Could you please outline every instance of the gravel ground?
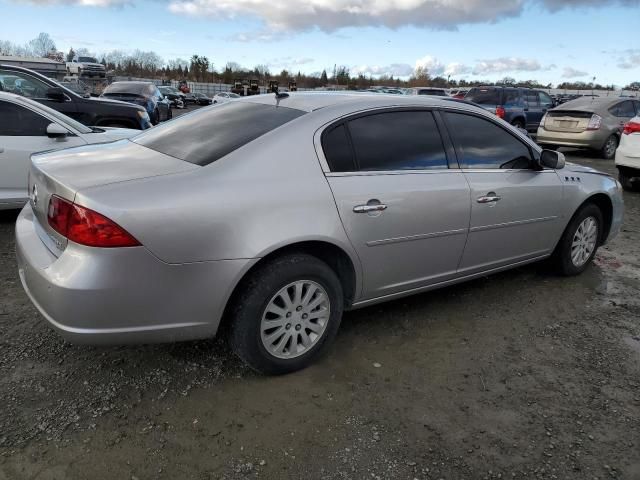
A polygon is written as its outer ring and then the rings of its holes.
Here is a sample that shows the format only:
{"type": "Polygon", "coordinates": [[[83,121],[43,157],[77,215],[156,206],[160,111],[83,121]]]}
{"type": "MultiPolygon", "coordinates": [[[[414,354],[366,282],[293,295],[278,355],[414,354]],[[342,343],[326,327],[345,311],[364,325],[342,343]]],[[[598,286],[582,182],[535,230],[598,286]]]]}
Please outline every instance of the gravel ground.
{"type": "MultiPolygon", "coordinates": [[[[263,378],[245,369],[219,341],[133,347],[97,348],[67,345],[49,329],[21,289],[14,257],[13,213],[0,213],[0,416],[0,479],[321,479],[575,479],[640,479],[640,194],[625,194],[626,219],[622,235],[600,251],[594,265],[580,277],[567,279],[551,275],[543,265],[534,265],[437,291],[346,314],[341,331],[329,356],[305,371],[279,378],[263,378]]],[[[613,163],[569,154],[570,160],[613,172],[613,163]]]]}

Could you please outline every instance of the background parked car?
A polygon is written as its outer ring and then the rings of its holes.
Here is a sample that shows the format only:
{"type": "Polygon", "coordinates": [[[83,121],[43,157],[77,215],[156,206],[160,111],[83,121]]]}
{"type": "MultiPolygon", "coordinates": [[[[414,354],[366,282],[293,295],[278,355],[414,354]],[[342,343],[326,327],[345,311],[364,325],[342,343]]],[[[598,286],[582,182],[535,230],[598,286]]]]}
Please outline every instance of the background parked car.
{"type": "Polygon", "coordinates": [[[162,95],[168,99],[174,108],[185,108],[185,95],[172,87],[168,86],[159,86],[158,88],[162,95]]]}
{"type": "Polygon", "coordinates": [[[222,92],[213,96],[212,100],[214,104],[221,103],[225,103],[229,101],[234,99],[241,98],[240,95],[230,92],[222,92]]]}
{"type": "Polygon", "coordinates": [[[124,81],[120,82],[114,82],[105,88],[101,96],[106,98],[123,101],[139,105],[145,108],[151,120],[152,124],[156,125],[160,122],[172,118],[172,114],[169,100],[165,99],[161,92],[155,84],[149,82],[135,81],[124,81]]]}
{"type": "Polygon", "coordinates": [[[149,116],[144,108],[127,103],[104,99],[94,98],[86,98],[62,86],[56,82],[36,72],[20,67],[0,65],[0,90],[18,94],[32,99],[64,114],[88,126],[103,126],[142,129],[150,128],[151,124],[149,116]]]}
{"type": "Polygon", "coordinates": [[[443,96],[448,96],[446,90],[443,88],[421,87],[417,87],[419,88],[414,88],[410,89],[410,94],[417,95],[422,95],[443,96]]]}
{"type": "Polygon", "coordinates": [[[36,152],[60,149],[93,143],[107,142],[131,137],[139,133],[139,130],[102,127],[88,127],[42,104],[21,96],[0,91],[0,209],[21,208],[28,199],[27,182],[31,154],[36,152]]]}
{"type": "Polygon", "coordinates": [[[74,59],[66,64],[68,74],[82,76],[97,76],[102,78],[106,77],[106,69],[104,65],[98,62],[97,58],[82,56],[74,58],[74,59]]]}
{"type": "Polygon", "coordinates": [[[467,93],[469,91],[466,89],[454,89],[450,91],[450,96],[457,99],[463,99],[467,93]]]}
{"type": "MultiPolygon", "coordinates": [[[[624,125],[619,145],[615,155],[615,164],[618,169],[620,182],[625,190],[640,190],[640,110],[638,115],[624,125]]],[[[639,105],[636,105],[637,110],[639,105]]]]}
{"type": "Polygon", "coordinates": [[[541,123],[537,133],[537,140],[539,144],[552,148],[563,146],[577,148],[586,148],[598,151],[601,157],[607,159],[614,158],[624,124],[640,112],[640,101],[614,97],[589,97],[585,96],[565,103],[547,112],[541,123]]]}
{"type": "Polygon", "coordinates": [[[530,132],[536,131],[545,112],[554,106],[554,100],[544,91],[518,87],[492,86],[472,87],[464,98],[492,112],[512,125],[525,129],[530,132]]]}
{"type": "Polygon", "coordinates": [[[199,105],[211,105],[213,102],[213,100],[204,94],[200,93],[196,93],[192,94],[193,95],[196,103],[199,105]]]}

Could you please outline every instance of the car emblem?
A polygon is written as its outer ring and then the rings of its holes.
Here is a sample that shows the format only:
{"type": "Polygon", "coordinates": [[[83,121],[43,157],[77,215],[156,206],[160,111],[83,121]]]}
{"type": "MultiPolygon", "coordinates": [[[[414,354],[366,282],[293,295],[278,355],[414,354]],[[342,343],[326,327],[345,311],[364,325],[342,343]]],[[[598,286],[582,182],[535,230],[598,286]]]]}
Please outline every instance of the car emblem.
{"type": "Polygon", "coordinates": [[[32,190],[31,191],[30,197],[29,197],[31,202],[34,207],[37,205],[38,201],[38,194],[37,187],[34,183],[32,190]]]}

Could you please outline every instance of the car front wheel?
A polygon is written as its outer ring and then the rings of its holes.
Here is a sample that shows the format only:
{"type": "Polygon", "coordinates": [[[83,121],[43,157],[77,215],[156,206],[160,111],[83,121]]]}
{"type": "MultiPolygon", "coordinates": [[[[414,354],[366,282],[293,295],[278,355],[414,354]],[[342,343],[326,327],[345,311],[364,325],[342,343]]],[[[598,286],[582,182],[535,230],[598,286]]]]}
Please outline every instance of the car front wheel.
{"type": "Polygon", "coordinates": [[[233,303],[230,330],[230,344],[235,353],[253,369],[262,373],[275,375],[296,371],[307,367],[326,351],[338,331],[343,311],[343,291],[339,280],[335,273],[327,264],[315,257],[302,253],[281,256],[269,262],[250,274],[240,287],[241,291],[233,303]]]}
{"type": "Polygon", "coordinates": [[[561,274],[568,276],[580,274],[585,270],[593,259],[602,240],[603,217],[600,209],[595,204],[586,204],[576,213],[567,227],[554,253],[553,258],[555,265],[561,274]]]}

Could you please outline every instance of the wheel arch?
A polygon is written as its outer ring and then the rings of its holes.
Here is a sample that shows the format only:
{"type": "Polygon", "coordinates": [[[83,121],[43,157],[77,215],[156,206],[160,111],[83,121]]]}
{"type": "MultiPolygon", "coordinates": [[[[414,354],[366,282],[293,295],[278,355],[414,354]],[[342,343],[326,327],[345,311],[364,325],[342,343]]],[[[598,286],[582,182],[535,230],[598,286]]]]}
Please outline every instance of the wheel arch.
{"type": "Polygon", "coordinates": [[[613,204],[610,198],[606,193],[598,192],[586,198],[574,211],[567,225],[568,226],[576,215],[585,205],[592,204],[596,205],[602,213],[604,224],[599,240],[599,245],[604,244],[609,235],[613,219],[613,204]]]}
{"type": "Polygon", "coordinates": [[[361,278],[358,269],[358,262],[341,246],[323,239],[324,240],[302,240],[276,247],[264,253],[261,258],[243,273],[233,287],[225,305],[218,331],[227,331],[231,308],[242,289],[246,279],[254,272],[268,262],[280,256],[295,253],[305,253],[324,261],[336,274],[342,286],[344,295],[344,306],[347,310],[353,303],[360,289],[361,278]]]}

